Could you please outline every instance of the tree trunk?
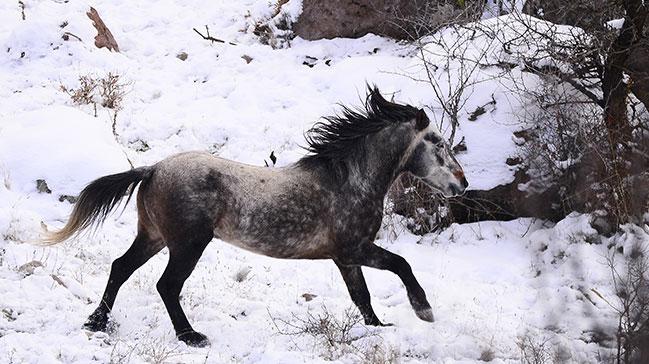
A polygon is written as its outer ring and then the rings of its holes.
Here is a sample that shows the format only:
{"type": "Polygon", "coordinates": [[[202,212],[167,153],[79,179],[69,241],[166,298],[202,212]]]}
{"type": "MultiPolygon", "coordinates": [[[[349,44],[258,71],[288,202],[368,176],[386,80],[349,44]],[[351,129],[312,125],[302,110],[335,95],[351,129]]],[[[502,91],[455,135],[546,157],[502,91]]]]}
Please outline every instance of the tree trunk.
{"type": "Polygon", "coordinates": [[[642,0],[624,0],[623,5],[626,12],[622,29],[609,50],[605,64],[602,80],[602,90],[605,104],[604,111],[604,122],[608,132],[610,147],[607,166],[604,166],[601,176],[607,179],[609,202],[608,211],[615,219],[613,223],[617,224],[627,221],[629,216],[630,197],[624,182],[629,174],[627,162],[628,157],[629,145],[632,139],[632,128],[627,113],[627,97],[631,88],[625,81],[625,73],[628,60],[634,48],[642,38],[647,15],[647,10],[642,0]]]}
{"type": "Polygon", "coordinates": [[[631,138],[631,129],[627,114],[627,99],[629,88],[624,79],[627,61],[634,47],[641,39],[647,12],[641,0],[625,0],[624,4],[626,12],[622,29],[609,50],[604,69],[602,80],[602,89],[605,103],[604,114],[605,124],[608,129],[611,143],[614,147],[620,144],[625,145],[631,138]]]}

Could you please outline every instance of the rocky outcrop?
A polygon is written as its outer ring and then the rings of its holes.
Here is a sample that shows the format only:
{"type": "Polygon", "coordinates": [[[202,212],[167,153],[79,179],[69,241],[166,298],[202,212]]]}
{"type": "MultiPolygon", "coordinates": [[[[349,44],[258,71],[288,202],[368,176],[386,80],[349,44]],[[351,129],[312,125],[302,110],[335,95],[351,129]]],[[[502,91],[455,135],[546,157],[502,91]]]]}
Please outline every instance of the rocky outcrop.
{"type": "Polygon", "coordinates": [[[612,5],[610,0],[574,0],[568,2],[564,0],[527,0],[523,8],[523,12],[538,18],[557,24],[561,24],[575,26],[588,30],[605,27],[606,22],[623,16],[623,10],[621,6],[617,5],[612,5]]]}
{"type": "Polygon", "coordinates": [[[341,37],[357,38],[369,33],[400,39],[414,39],[426,34],[435,29],[439,25],[452,21],[456,23],[473,20],[480,15],[484,5],[482,2],[462,2],[455,0],[380,0],[372,1],[350,0],[330,0],[326,1],[310,0],[303,0],[301,13],[297,20],[292,26],[294,34],[308,40],[341,37]]]}
{"type": "Polygon", "coordinates": [[[302,38],[311,40],[324,38],[347,37],[354,38],[362,36],[368,33],[374,33],[401,39],[407,37],[407,30],[396,20],[413,16],[418,8],[418,1],[404,0],[383,0],[371,1],[349,0],[333,0],[325,1],[303,0],[303,10],[297,21],[293,26],[294,33],[302,38]]]}

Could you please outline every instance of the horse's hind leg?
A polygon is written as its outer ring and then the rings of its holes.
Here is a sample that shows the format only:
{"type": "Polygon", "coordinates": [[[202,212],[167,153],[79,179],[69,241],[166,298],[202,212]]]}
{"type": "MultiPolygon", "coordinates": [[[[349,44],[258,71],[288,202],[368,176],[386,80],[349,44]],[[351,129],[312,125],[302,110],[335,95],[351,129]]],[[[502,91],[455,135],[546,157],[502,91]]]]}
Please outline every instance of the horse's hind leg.
{"type": "Polygon", "coordinates": [[[169,314],[178,339],[191,346],[202,347],[209,345],[209,341],[206,336],[194,330],[188,320],[179,302],[179,296],[185,281],[190,275],[208,243],[210,242],[213,236],[206,233],[201,238],[200,234],[196,235],[188,242],[181,245],[174,241],[168,241],[169,253],[169,261],[167,266],[157,285],[157,289],[161,296],[169,314]]]}
{"type": "Polygon", "coordinates": [[[120,288],[133,273],[164,247],[164,243],[159,239],[153,239],[141,228],[139,228],[138,234],[131,246],[125,254],[115,260],[112,264],[109,278],[101,301],[98,307],[89,317],[87,321],[83,327],[92,331],[105,331],[108,319],[108,314],[112,308],[118,292],[120,288]]]}
{"type": "Polygon", "coordinates": [[[371,305],[371,298],[360,266],[346,266],[336,261],[335,261],[347,286],[350,296],[355,305],[357,306],[363,317],[366,325],[379,326],[385,326],[376,315],[371,305]]]}

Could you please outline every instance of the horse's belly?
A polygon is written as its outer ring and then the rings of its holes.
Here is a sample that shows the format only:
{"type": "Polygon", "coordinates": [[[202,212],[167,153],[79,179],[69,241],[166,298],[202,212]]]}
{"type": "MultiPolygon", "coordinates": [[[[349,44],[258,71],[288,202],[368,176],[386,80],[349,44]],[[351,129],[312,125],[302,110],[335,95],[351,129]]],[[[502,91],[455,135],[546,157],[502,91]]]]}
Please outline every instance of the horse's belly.
{"type": "Polygon", "coordinates": [[[324,259],[331,258],[329,242],[324,238],[324,234],[320,233],[307,234],[308,236],[298,238],[289,236],[285,237],[269,236],[251,236],[244,234],[230,233],[217,229],[215,231],[216,237],[228,243],[249,251],[259,254],[277,258],[294,259],[324,259]]]}

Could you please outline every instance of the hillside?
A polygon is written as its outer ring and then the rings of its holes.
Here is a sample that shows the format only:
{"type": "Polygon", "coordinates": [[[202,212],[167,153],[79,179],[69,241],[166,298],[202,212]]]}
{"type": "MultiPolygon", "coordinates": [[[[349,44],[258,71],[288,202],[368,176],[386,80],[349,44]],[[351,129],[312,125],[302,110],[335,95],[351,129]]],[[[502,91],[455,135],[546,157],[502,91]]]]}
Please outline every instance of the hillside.
{"type": "MultiPolygon", "coordinates": [[[[169,317],[155,287],[169,256],[164,249],[124,284],[113,311],[114,329],[110,334],[85,332],[81,327],[100,299],[112,262],[130,246],[138,224],[134,201],[93,233],[49,248],[32,245],[44,231],[62,227],[73,207],[68,199],[97,177],[153,163],[181,151],[200,150],[248,164],[263,166],[273,151],[279,167],[289,165],[305,155],[304,133],[323,116],[335,114],[342,105],[357,107],[363,104],[368,83],[398,101],[425,108],[433,122],[442,119],[438,105],[426,78],[416,47],[371,34],[358,39],[292,40],[289,46],[273,49],[252,33],[256,23],[271,16],[273,10],[267,1],[214,2],[167,0],[158,2],[25,0],[25,21],[16,2],[0,2],[0,188],[0,362],[25,363],[117,362],[248,363],[358,362],[471,363],[492,357],[494,363],[520,363],[534,345],[546,355],[564,362],[597,363],[612,355],[617,319],[613,306],[617,303],[607,258],[615,248],[649,243],[649,229],[630,225],[612,237],[599,236],[589,223],[589,215],[572,214],[557,224],[530,219],[451,225],[448,229],[421,237],[408,232],[401,216],[386,216],[377,244],[406,258],[430,299],[437,322],[421,322],[413,313],[401,281],[391,273],[363,268],[379,319],[396,325],[378,328],[355,325],[351,333],[361,338],[348,345],[329,345],[318,336],[291,333],[311,318],[329,315],[343,321],[346,312],[356,312],[336,266],[331,261],[277,260],[247,252],[214,239],[183,289],[181,301],[192,324],[211,339],[212,346],[198,350],[177,341],[169,317]],[[80,77],[103,79],[114,74],[123,94],[118,108],[76,104],[69,94],[80,87],[80,77]],[[85,13],[89,4],[96,8],[119,44],[120,53],[94,47],[95,30],[85,13]],[[207,24],[210,34],[227,43],[205,41],[192,28],[204,32],[207,24]]],[[[477,69],[462,112],[456,142],[464,137],[468,151],[457,155],[472,189],[488,189],[513,180],[514,170],[504,162],[517,153],[513,132],[524,128],[518,117],[526,102],[500,79],[497,66],[477,69]],[[493,100],[496,105],[471,122],[471,112],[493,100]]],[[[479,56],[482,49],[503,49],[498,40],[478,38],[467,44],[470,54],[479,56]]],[[[455,79],[456,64],[436,70],[438,79],[455,79]]],[[[299,13],[299,1],[284,5],[290,14],[299,13]]],[[[484,20],[508,25],[512,17],[484,20]]],[[[523,82],[537,82],[528,73],[523,82]]]]}

